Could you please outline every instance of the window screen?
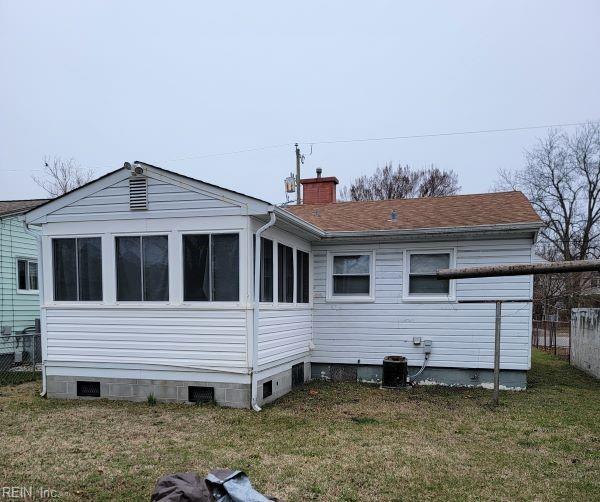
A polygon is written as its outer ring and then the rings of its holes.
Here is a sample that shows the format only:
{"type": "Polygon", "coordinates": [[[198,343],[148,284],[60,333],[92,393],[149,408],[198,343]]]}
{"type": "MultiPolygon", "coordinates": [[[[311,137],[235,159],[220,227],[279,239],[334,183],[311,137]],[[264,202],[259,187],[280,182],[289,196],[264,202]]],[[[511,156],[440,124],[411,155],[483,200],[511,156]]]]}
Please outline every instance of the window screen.
{"type": "Polygon", "coordinates": [[[239,301],[239,234],[204,234],[202,235],[183,235],[184,268],[184,301],[239,301]]]}
{"type": "Polygon", "coordinates": [[[78,268],[78,286],[79,300],[83,301],[98,300],[102,299],[102,271],[101,238],[83,238],[77,240],[78,268]]]}
{"type": "Polygon", "coordinates": [[[239,301],[239,238],[238,234],[216,234],[211,236],[212,240],[212,263],[213,279],[212,283],[213,297],[214,301],[239,301]]]}
{"type": "Polygon", "coordinates": [[[371,255],[342,255],[333,257],[333,295],[346,296],[368,296],[370,293],[370,265],[371,255]]]}
{"type": "MultiPolygon", "coordinates": [[[[89,237],[87,238],[65,238],[53,239],[53,267],[54,289],[54,300],[59,301],[102,301],[102,268],[101,237],[89,237]]],[[[36,264],[34,281],[37,287],[37,264],[36,264]]],[[[32,279],[30,274],[30,284],[32,279]]]]}
{"type": "Polygon", "coordinates": [[[273,287],[274,283],[273,270],[273,241],[265,238],[261,238],[261,259],[260,282],[260,301],[265,302],[273,302],[273,287]]]}
{"type": "Polygon", "coordinates": [[[409,294],[414,295],[445,295],[449,294],[449,280],[437,280],[436,275],[437,269],[449,268],[450,258],[450,253],[422,254],[411,253],[410,255],[409,272],[409,294]]]}
{"type": "Polygon", "coordinates": [[[303,251],[297,250],[297,303],[309,303],[309,254],[303,251]]]}
{"type": "Polygon", "coordinates": [[[168,236],[127,236],[116,238],[117,297],[117,301],[168,301],[169,297],[168,252],[168,236]]]}
{"type": "Polygon", "coordinates": [[[278,300],[282,303],[293,303],[294,274],[293,255],[293,248],[278,243],[278,300]]]}
{"type": "Polygon", "coordinates": [[[168,236],[143,236],[142,241],[143,273],[143,279],[144,301],[168,301],[169,297],[168,246],[168,236]]]}
{"type": "Polygon", "coordinates": [[[184,264],[184,301],[210,301],[210,279],[209,256],[209,235],[183,235],[183,242],[184,264]]]}

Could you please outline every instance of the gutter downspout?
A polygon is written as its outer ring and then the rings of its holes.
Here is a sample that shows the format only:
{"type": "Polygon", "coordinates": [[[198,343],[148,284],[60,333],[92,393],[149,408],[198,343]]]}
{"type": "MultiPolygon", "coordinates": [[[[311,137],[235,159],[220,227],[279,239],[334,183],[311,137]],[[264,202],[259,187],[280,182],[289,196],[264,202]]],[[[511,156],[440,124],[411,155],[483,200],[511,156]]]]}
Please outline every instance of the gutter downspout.
{"type": "Polygon", "coordinates": [[[276,218],[274,211],[270,209],[270,221],[257,230],[255,240],[254,286],[253,307],[252,353],[251,384],[251,405],[253,410],[257,411],[261,411],[260,407],[257,403],[257,386],[256,371],[258,364],[258,339],[260,303],[260,275],[261,253],[261,236],[264,231],[275,224],[276,218]]]}
{"type": "MultiPolygon", "coordinates": [[[[29,227],[27,222],[23,219],[22,222],[24,227],[24,231],[36,239],[37,243],[38,273],[38,295],[40,307],[40,331],[43,332],[45,324],[45,317],[43,313],[44,297],[44,293],[42,249],[42,237],[41,232],[33,232],[29,227]]],[[[42,390],[40,394],[43,398],[45,396],[47,391],[46,380],[46,362],[44,356],[44,342],[41,343],[42,353],[42,390]]],[[[42,333],[40,333],[40,340],[43,338],[42,333]]]]}

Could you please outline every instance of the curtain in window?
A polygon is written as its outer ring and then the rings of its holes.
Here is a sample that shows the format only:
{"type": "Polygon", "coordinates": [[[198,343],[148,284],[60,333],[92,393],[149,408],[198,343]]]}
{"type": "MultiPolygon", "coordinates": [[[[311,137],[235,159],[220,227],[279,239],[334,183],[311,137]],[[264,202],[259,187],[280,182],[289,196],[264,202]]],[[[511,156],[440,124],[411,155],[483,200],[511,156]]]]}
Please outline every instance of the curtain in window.
{"type": "Polygon", "coordinates": [[[97,301],[102,300],[102,267],[101,238],[97,237],[95,238],[78,238],[77,241],[79,300],[84,301],[97,301]]]}
{"type": "Polygon", "coordinates": [[[284,303],[293,303],[293,289],[294,285],[293,262],[293,249],[282,244],[278,244],[278,301],[284,303]]]}
{"type": "Polygon", "coordinates": [[[54,283],[54,299],[57,301],[77,301],[77,277],[76,272],[77,268],[76,257],[76,239],[53,239],[53,261],[54,283]]]}
{"type": "Polygon", "coordinates": [[[184,301],[210,301],[210,278],[209,255],[209,235],[183,235],[183,242],[184,266],[184,301]]]}
{"type": "Polygon", "coordinates": [[[141,264],[141,252],[140,237],[116,237],[116,261],[117,283],[117,301],[142,301],[142,288],[141,283],[142,279],[141,264]]]}
{"type": "Polygon", "coordinates": [[[143,277],[144,301],[168,301],[169,297],[169,281],[168,258],[168,236],[144,236],[142,239],[143,277]]]}
{"type": "Polygon", "coordinates": [[[273,241],[265,238],[261,238],[261,266],[260,289],[260,301],[265,302],[273,302],[273,241]]]}
{"type": "Polygon", "coordinates": [[[309,303],[309,254],[299,250],[297,252],[297,303],[309,303]]]}
{"type": "Polygon", "coordinates": [[[37,262],[29,262],[29,289],[32,290],[37,290],[39,289],[38,284],[38,266],[37,262]]]}
{"type": "Polygon", "coordinates": [[[212,237],[212,265],[213,277],[212,279],[213,301],[239,301],[239,238],[238,234],[214,234],[212,237]]]}

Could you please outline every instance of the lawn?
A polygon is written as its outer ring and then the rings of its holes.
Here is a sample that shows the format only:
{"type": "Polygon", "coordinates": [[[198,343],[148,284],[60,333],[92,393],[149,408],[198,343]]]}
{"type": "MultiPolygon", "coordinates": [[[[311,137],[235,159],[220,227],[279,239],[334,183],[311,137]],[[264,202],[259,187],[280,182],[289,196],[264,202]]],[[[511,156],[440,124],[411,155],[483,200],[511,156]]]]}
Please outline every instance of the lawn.
{"type": "Polygon", "coordinates": [[[490,407],[490,391],[425,387],[402,391],[388,391],[364,385],[313,383],[293,392],[259,413],[213,407],[98,401],[63,401],[42,399],[36,395],[39,382],[0,388],[0,485],[44,487],[57,490],[66,500],[148,500],[156,478],[170,472],[196,471],[202,474],[217,466],[245,470],[259,491],[288,500],[390,500],[409,499],[600,500],[600,384],[554,357],[534,351],[534,366],[529,376],[530,389],[523,392],[502,392],[500,408],[490,407]]]}

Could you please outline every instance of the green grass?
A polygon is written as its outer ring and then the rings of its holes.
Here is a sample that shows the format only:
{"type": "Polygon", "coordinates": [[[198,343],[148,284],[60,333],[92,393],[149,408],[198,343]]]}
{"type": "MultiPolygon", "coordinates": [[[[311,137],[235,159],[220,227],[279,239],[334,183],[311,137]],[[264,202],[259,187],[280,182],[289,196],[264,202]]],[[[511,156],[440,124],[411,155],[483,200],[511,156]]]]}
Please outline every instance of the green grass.
{"type": "Polygon", "coordinates": [[[21,384],[21,383],[30,382],[41,379],[41,375],[39,372],[23,371],[0,371],[0,387],[21,384]]]}
{"type": "Polygon", "coordinates": [[[209,407],[101,401],[71,401],[45,400],[34,395],[34,383],[0,389],[0,476],[1,484],[54,488],[67,500],[148,500],[157,477],[168,473],[186,471],[205,473],[212,468],[225,467],[247,471],[254,485],[263,492],[287,500],[398,500],[402,499],[477,500],[600,500],[600,383],[551,356],[534,351],[534,366],[529,375],[529,390],[522,392],[502,392],[499,408],[490,406],[490,391],[426,387],[403,391],[382,390],[365,385],[313,383],[290,394],[260,412],[209,407]]]}

